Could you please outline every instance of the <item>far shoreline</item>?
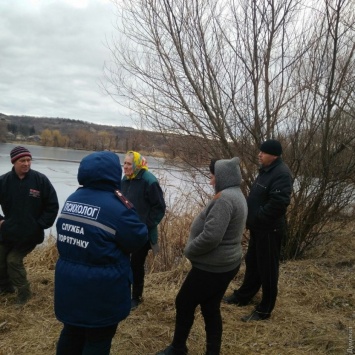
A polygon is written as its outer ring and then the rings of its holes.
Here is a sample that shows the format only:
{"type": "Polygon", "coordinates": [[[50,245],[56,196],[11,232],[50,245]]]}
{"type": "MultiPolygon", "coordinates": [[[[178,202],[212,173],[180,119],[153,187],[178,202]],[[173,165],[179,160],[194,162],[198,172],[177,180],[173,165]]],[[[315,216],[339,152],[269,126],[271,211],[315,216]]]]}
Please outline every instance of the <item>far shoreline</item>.
{"type": "MultiPolygon", "coordinates": [[[[40,147],[45,148],[51,148],[66,149],[70,150],[83,151],[90,152],[101,151],[99,150],[89,150],[82,148],[64,147],[52,146],[48,146],[42,145],[37,142],[29,141],[25,141],[19,140],[21,141],[14,140],[16,141],[12,141],[0,142],[2,144],[22,145],[25,146],[27,145],[40,147]]],[[[166,154],[160,151],[148,152],[149,151],[140,150],[139,152],[141,155],[148,156],[156,158],[161,158],[166,159],[166,154]]],[[[105,149],[105,151],[111,151],[115,153],[116,154],[122,154],[122,155],[126,154],[126,151],[114,150],[109,149],[105,149]]]]}

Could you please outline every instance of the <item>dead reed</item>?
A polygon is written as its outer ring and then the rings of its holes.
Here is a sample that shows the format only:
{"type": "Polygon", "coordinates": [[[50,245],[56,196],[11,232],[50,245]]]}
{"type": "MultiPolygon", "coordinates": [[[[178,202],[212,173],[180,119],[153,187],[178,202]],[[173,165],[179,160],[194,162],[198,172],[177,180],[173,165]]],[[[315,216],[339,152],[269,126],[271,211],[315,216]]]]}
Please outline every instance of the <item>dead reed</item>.
{"type": "MultiPolygon", "coordinates": [[[[335,355],[353,353],[353,332],[355,325],[355,243],[354,234],[355,222],[351,228],[321,243],[303,260],[284,262],[280,269],[279,295],[276,307],[271,319],[263,322],[243,323],[239,318],[252,310],[253,305],[242,308],[222,304],[222,312],[224,326],[222,355],[278,354],[282,355],[323,354],[335,355]]],[[[162,227],[166,228],[166,237],[159,255],[155,258],[150,256],[146,286],[142,305],[120,324],[113,342],[111,355],[146,355],[153,354],[170,343],[174,329],[175,312],[174,303],[175,297],[184,278],[190,267],[189,262],[181,256],[191,217],[187,216],[184,221],[162,227]],[[160,265],[164,260],[170,260],[168,265],[160,265]]],[[[34,296],[23,308],[16,308],[13,302],[15,296],[0,296],[0,355],[53,355],[61,326],[54,316],[53,303],[54,268],[58,256],[53,238],[45,246],[39,247],[26,258],[26,265],[34,296]]],[[[198,308],[196,318],[188,343],[190,354],[195,355],[204,354],[205,338],[203,319],[198,308]]],[[[241,283],[244,271],[244,266],[229,287],[229,293],[241,283]]]]}

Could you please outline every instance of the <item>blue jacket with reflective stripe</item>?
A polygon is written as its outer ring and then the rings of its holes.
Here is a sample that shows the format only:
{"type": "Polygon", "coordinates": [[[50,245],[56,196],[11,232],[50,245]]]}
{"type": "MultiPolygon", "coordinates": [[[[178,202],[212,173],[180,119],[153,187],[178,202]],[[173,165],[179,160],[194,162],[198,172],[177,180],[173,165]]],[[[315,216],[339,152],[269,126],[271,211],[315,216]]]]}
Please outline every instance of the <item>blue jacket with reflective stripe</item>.
{"type": "Polygon", "coordinates": [[[119,157],[111,152],[96,152],[85,157],[80,164],[78,174],[78,182],[83,186],[69,196],[64,205],[56,224],[57,230],[57,245],[59,256],[55,272],[55,314],[61,322],[77,326],[88,327],[103,327],[116,324],[128,316],[130,309],[130,286],[132,279],[131,274],[129,253],[139,249],[147,242],[147,226],[141,222],[135,210],[118,197],[114,191],[120,188],[121,169],[119,157]]]}

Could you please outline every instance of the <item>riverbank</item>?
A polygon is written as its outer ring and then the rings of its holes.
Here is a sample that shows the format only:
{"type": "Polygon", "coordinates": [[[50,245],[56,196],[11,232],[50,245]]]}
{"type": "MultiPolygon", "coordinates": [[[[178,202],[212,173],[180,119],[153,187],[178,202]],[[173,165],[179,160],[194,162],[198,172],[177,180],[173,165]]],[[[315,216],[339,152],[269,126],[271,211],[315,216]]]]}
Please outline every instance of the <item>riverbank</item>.
{"type": "MultiPolygon", "coordinates": [[[[353,330],[355,326],[355,295],[353,291],[355,287],[354,273],[355,269],[355,222],[347,230],[336,234],[313,250],[306,260],[290,261],[282,264],[280,269],[279,295],[276,307],[271,319],[263,322],[243,323],[239,318],[251,311],[254,305],[241,308],[230,305],[222,304],[222,314],[224,327],[222,351],[220,355],[248,355],[252,354],[273,355],[328,355],[353,354],[353,330]]],[[[16,308],[13,303],[14,297],[0,296],[0,336],[1,340],[0,355],[50,355],[55,353],[55,346],[62,325],[56,320],[53,311],[54,266],[57,259],[57,253],[55,247],[48,245],[45,250],[37,249],[27,257],[26,264],[34,296],[23,308],[16,308]]],[[[148,274],[143,303],[120,324],[113,340],[111,355],[147,355],[154,354],[171,342],[174,328],[175,313],[174,300],[184,278],[190,266],[185,259],[172,271],[148,274]]],[[[204,355],[205,337],[203,320],[199,309],[197,309],[195,322],[188,341],[189,355],[204,355]]],[[[235,280],[231,283],[228,292],[240,285],[244,272],[244,264],[235,280]]]]}

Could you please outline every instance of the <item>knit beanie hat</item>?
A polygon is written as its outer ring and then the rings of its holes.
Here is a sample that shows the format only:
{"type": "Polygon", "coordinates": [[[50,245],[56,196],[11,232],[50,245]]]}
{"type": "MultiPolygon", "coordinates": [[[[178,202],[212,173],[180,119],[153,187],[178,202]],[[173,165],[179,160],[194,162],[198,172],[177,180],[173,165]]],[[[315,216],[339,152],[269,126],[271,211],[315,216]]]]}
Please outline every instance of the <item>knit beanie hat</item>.
{"type": "Polygon", "coordinates": [[[29,150],[24,147],[20,146],[16,146],[18,147],[13,148],[10,153],[11,161],[11,163],[14,163],[19,159],[26,156],[30,157],[32,160],[32,156],[29,150]]]}
{"type": "Polygon", "coordinates": [[[268,154],[276,156],[280,156],[282,153],[282,147],[279,141],[272,139],[270,139],[263,142],[260,147],[260,151],[268,154]]]}

